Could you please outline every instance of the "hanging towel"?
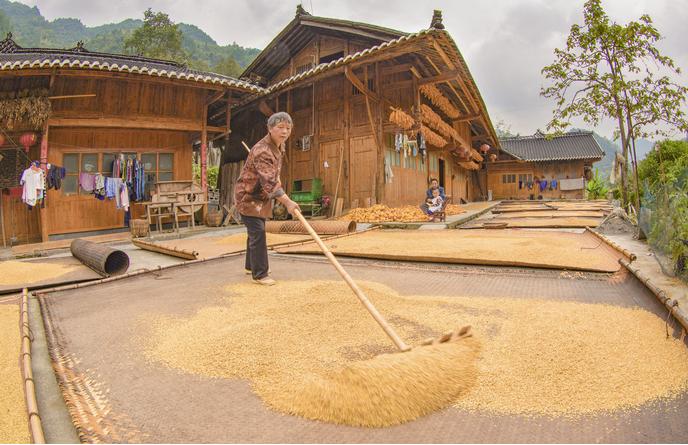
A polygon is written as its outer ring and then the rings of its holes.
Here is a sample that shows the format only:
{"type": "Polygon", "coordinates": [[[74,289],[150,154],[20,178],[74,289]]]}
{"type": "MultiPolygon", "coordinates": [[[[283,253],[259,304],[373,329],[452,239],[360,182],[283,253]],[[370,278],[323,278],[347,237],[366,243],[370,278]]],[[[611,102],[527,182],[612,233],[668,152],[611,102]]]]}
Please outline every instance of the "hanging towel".
{"type": "Polygon", "coordinates": [[[31,207],[35,206],[37,201],[42,198],[45,187],[44,182],[44,173],[42,169],[35,170],[30,167],[23,172],[19,183],[23,186],[22,193],[22,201],[31,207]]]}

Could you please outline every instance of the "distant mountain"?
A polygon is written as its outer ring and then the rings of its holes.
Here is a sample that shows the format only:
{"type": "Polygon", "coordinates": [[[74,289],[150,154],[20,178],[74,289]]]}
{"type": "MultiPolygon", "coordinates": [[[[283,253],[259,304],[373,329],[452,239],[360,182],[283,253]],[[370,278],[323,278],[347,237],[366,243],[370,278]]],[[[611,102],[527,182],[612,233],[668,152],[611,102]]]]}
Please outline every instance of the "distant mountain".
{"type": "MultiPolygon", "coordinates": [[[[605,153],[604,158],[593,165],[593,168],[597,168],[600,172],[600,177],[609,178],[611,171],[615,154],[617,152],[621,153],[620,144],[609,139],[594,132],[593,135],[596,140],[605,153]]],[[[642,161],[652,149],[654,145],[654,142],[644,139],[638,139],[636,142],[636,153],[638,162],[642,161]]]]}
{"type": "MultiPolygon", "coordinates": [[[[14,39],[20,46],[29,47],[62,48],[72,48],[82,39],[87,50],[112,53],[124,53],[124,40],[137,28],[143,25],[143,20],[128,19],[121,22],[91,27],[84,26],[80,20],[75,18],[60,18],[50,21],[46,20],[36,6],[30,7],[24,4],[7,0],[0,0],[0,10],[9,20],[14,39]]],[[[233,43],[229,45],[221,46],[197,26],[181,23],[179,25],[183,35],[183,46],[193,57],[192,63],[194,67],[208,70],[222,60],[231,57],[243,68],[249,64],[261,50],[254,48],[245,48],[233,43]]]]}

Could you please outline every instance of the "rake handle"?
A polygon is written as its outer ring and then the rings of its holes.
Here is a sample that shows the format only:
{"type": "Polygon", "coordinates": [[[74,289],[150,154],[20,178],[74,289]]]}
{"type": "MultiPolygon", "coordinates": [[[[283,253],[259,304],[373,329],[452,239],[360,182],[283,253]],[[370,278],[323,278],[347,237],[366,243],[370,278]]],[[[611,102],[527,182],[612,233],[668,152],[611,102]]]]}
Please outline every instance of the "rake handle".
{"type": "Polygon", "coordinates": [[[369,300],[365,294],[357,285],[345,270],[323,242],[319,236],[303,216],[299,210],[295,209],[293,213],[303,225],[338,272],[346,282],[364,306],[401,352],[405,352],[411,349],[397,334],[394,330],[369,300]]]}

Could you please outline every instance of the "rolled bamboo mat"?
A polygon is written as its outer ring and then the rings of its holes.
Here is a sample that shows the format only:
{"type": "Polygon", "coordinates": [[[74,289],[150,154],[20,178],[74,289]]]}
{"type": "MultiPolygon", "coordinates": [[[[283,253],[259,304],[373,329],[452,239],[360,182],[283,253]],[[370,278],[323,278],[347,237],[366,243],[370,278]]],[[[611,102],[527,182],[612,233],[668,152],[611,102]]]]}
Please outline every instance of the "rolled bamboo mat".
{"type": "MultiPolygon", "coordinates": [[[[357,225],[355,221],[350,221],[316,220],[309,223],[318,235],[335,235],[351,233],[356,231],[357,225]]],[[[283,233],[306,234],[308,233],[305,227],[298,221],[266,221],[266,232],[271,233],[283,233]]]]}

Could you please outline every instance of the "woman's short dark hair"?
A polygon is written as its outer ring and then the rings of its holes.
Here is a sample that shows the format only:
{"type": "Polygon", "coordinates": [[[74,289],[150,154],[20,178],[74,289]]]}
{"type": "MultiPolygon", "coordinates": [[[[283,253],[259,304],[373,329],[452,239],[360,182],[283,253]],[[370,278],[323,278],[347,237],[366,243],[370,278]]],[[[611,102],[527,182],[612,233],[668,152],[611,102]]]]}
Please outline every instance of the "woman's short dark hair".
{"type": "Polygon", "coordinates": [[[430,178],[429,183],[433,183],[431,182],[436,181],[438,182],[437,178],[430,178]]]}

